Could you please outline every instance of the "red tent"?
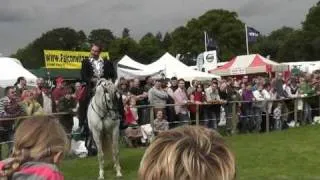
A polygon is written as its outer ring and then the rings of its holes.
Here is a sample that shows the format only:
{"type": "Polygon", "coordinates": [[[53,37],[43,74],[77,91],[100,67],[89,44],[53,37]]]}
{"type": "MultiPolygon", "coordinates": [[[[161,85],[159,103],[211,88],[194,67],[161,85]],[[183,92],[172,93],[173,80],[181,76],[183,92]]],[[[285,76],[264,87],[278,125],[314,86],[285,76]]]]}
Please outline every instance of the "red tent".
{"type": "Polygon", "coordinates": [[[209,73],[222,76],[232,76],[237,75],[252,74],[263,73],[278,72],[282,72],[289,71],[289,66],[287,65],[282,65],[276,62],[270,60],[258,54],[254,54],[250,55],[246,55],[238,56],[232,59],[224,65],[215,69],[209,71],[209,73]]]}

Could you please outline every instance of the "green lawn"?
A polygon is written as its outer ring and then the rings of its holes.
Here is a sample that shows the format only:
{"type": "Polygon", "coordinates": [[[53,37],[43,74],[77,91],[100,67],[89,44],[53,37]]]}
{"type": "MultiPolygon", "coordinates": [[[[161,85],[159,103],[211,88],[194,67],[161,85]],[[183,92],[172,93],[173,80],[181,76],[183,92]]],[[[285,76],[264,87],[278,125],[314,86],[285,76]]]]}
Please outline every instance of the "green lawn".
{"type": "MultiPolygon", "coordinates": [[[[237,179],[244,180],[310,180],[320,180],[320,126],[311,126],[279,132],[275,132],[268,134],[259,134],[239,135],[232,137],[228,137],[227,140],[235,153],[237,158],[237,179]]],[[[65,160],[61,168],[67,180],[83,180],[96,179],[98,174],[98,163],[96,158],[86,158],[88,159],[65,160]]],[[[125,180],[136,179],[137,171],[144,149],[129,149],[123,148],[121,151],[121,163],[125,180]]],[[[113,169],[109,158],[105,168],[106,172],[105,179],[114,179],[115,173],[113,169]]]]}

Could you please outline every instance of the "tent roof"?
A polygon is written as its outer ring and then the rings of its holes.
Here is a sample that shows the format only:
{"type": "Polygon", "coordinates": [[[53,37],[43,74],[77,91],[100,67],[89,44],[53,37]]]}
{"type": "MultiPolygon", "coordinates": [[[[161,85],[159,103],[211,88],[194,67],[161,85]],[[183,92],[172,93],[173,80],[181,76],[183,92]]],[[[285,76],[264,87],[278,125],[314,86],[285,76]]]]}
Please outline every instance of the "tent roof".
{"type": "Polygon", "coordinates": [[[128,67],[137,69],[142,70],[146,68],[146,65],[139,63],[130,58],[130,57],[126,55],[118,62],[118,66],[119,65],[127,66],[128,67]]]}
{"type": "Polygon", "coordinates": [[[156,78],[161,78],[161,76],[162,70],[137,70],[122,68],[118,67],[117,69],[117,73],[118,77],[122,77],[126,79],[130,79],[135,78],[142,79],[140,80],[144,79],[149,76],[156,78]]]}
{"type": "Polygon", "coordinates": [[[275,72],[288,70],[288,66],[279,64],[280,63],[275,62],[264,57],[258,54],[252,54],[250,55],[246,55],[238,56],[232,59],[228,62],[222,66],[215,69],[208,71],[211,73],[228,76],[229,75],[233,75],[250,74],[254,73],[275,72]]]}
{"type": "Polygon", "coordinates": [[[147,65],[145,65],[135,61],[128,56],[126,54],[117,64],[117,76],[119,77],[123,77],[127,79],[137,78],[139,79],[143,79],[148,76],[157,77],[158,77],[163,70],[158,68],[152,69],[148,68],[147,65]]]}
{"type": "Polygon", "coordinates": [[[16,82],[17,78],[21,76],[25,77],[27,81],[27,85],[32,86],[34,86],[36,82],[37,77],[33,74],[23,67],[20,61],[16,59],[7,57],[0,57],[0,86],[2,87],[11,86],[16,82]]]}
{"type": "Polygon", "coordinates": [[[189,67],[178,60],[170,54],[169,53],[165,53],[160,59],[151,64],[146,66],[149,69],[164,69],[165,74],[167,78],[175,77],[179,78],[183,78],[188,81],[195,80],[193,79],[198,79],[202,80],[203,79],[220,78],[220,77],[215,75],[190,69],[189,67]]]}

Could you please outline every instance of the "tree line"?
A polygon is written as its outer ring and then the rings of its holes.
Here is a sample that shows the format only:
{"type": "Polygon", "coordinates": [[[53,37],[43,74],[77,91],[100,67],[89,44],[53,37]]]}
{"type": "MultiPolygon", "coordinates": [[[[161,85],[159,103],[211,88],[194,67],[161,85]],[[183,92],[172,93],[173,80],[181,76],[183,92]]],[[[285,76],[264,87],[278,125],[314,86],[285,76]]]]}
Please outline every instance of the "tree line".
{"type": "MultiPolygon", "coordinates": [[[[142,63],[147,64],[157,59],[167,51],[174,55],[179,54],[185,55],[184,63],[189,64],[200,53],[204,51],[204,31],[208,32],[209,36],[214,39],[218,46],[219,60],[226,61],[235,56],[246,53],[245,40],[245,25],[239,18],[237,13],[221,9],[210,10],[199,17],[191,19],[183,26],[178,27],[171,32],[167,32],[163,34],[161,32],[155,33],[147,32],[140,40],[136,40],[132,37],[128,28],[123,29],[121,36],[115,36],[112,31],[106,28],[92,30],[87,36],[82,30],[78,31],[74,29],[67,27],[53,29],[43,34],[25,47],[17,50],[12,56],[22,61],[23,65],[28,68],[38,68],[44,66],[44,58],[43,49],[58,50],[65,50],[88,51],[91,43],[98,42],[103,45],[105,51],[108,51],[112,60],[118,60],[125,54],[142,63]]],[[[261,36],[256,43],[250,45],[251,53],[259,53],[265,56],[270,56],[271,58],[280,62],[291,61],[320,60],[320,2],[319,2],[311,8],[302,24],[302,29],[295,29],[288,27],[283,27],[270,33],[271,34],[261,36]]]]}

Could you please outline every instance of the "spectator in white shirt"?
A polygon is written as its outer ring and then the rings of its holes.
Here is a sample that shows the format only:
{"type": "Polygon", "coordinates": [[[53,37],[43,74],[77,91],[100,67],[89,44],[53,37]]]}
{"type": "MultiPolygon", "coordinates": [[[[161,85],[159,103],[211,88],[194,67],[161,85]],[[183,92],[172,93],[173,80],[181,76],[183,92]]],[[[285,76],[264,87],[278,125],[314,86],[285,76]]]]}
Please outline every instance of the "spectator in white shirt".
{"type": "Polygon", "coordinates": [[[254,97],[257,102],[254,103],[252,108],[254,113],[253,119],[255,122],[255,129],[258,133],[261,129],[262,117],[262,112],[266,112],[267,110],[267,100],[270,100],[270,95],[266,89],[264,89],[264,85],[263,84],[259,84],[257,88],[258,89],[254,91],[253,94],[254,97]]]}

